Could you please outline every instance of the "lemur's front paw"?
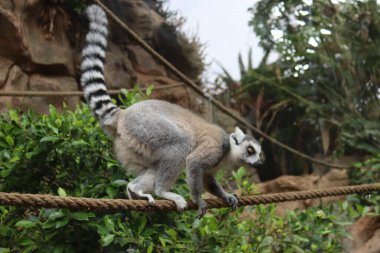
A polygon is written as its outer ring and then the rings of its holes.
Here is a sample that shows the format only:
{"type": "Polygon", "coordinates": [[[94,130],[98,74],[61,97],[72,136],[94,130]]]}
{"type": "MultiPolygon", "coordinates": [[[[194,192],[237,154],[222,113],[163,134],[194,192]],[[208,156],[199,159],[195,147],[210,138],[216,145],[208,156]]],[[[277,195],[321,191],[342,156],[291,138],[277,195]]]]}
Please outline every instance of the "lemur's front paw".
{"type": "Polygon", "coordinates": [[[147,196],[148,202],[150,206],[154,206],[155,205],[155,201],[151,194],[147,194],[147,196]]]}
{"type": "Polygon", "coordinates": [[[226,201],[228,205],[235,210],[236,209],[237,209],[239,202],[239,200],[236,194],[233,194],[227,193],[225,198],[224,199],[225,203],[226,201]]]}
{"type": "Polygon", "coordinates": [[[177,209],[178,212],[181,212],[185,210],[187,206],[187,203],[185,199],[181,197],[181,198],[176,199],[175,202],[177,209]]]}
{"type": "Polygon", "coordinates": [[[198,214],[196,218],[198,219],[202,218],[205,214],[207,210],[207,203],[201,198],[197,201],[198,207],[198,214]]]}

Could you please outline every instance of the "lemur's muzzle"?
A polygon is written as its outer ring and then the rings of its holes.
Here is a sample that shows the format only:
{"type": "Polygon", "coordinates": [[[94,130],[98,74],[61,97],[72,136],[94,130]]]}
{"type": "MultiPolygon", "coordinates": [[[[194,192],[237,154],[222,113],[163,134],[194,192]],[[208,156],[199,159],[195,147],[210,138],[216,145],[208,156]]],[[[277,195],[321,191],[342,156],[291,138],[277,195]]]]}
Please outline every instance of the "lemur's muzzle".
{"type": "Polygon", "coordinates": [[[254,163],[250,163],[249,165],[257,169],[261,169],[263,165],[263,164],[262,160],[258,160],[258,161],[254,163]]]}

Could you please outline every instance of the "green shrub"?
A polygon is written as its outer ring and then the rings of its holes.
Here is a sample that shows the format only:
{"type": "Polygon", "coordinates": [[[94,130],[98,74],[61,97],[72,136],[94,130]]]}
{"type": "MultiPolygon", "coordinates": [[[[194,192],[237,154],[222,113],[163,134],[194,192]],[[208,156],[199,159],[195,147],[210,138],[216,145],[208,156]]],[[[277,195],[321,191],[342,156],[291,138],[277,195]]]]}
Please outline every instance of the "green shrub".
{"type": "MultiPolygon", "coordinates": [[[[380,154],[373,157],[363,162],[359,162],[354,164],[354,168],[349,171],[349,176],[352,183],[353,184],[377,183],[380,182],[380,154]]],[[[379,192],[377,194],[357,195],[352,195],[347,198],[352,203],[356,205],[358,209],[362,209],[366,207],[365,212],[371,211],[374,215],[380,215],[380,197],[379,192]],[[369,206],[373,207],[369,210],[367,207],[369,206]]]]}
{"type": "MultiPolygon", "coordinates": [[[[240,208],[235,211],[226,208],[210,210],[202,220],[195,220],[196,212],[190,211],[179,214],[175,212],[157,212],[153,213],[127,212],[111,214],[100,214],[59,209],[34,208],[22,209],[6,206],[0,207],[0,252],[127,252],[218,252],[342,252],[341,238],[348,236],[344,227],[358,212],[354,210],[347,212],[351,207],[346,204],[344,208],[335,205],[288,213],[285,217],[275,215],[275,205],[261,205],[254,207],[240,208]]],[[[0,115],[0,191],[13,192],[43,193],[100,198],[126,198],[125,188],[130,177],[119,165],[112,155],[110,142],[102,132],[87,106],[81,105],[74,112],[64,109],[62,113],[50,106],[50,115],[39,115],[29,112],[23,114],[14,109],[0,115]]],[[[245,171],[242,167],[232,175],[243,194],[251,194],[256,191],[245,175],[245,171]]],[[[189,199],[188,190],[183,175],[178,181],[174,190],[189,199]]],[[[137,93],[128,93],[126,103],[141,99],[137,93]]]]}

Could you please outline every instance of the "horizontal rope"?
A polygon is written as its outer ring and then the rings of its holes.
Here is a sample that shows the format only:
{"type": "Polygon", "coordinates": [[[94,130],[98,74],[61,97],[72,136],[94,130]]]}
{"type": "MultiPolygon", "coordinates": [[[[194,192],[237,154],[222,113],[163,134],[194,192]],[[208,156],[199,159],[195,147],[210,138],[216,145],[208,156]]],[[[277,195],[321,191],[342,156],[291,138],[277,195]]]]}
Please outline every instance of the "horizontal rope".
{"type": "MultiPolygon", "coordinates": [[[[83,96],[83,92],[81,91],[0,91],[0,96],[19,97],[51,97],[60,96],[64,97],[73,96],[83,96]]],[[[171,84],[162,86],[154,87],[153,91],[160,90],[162,90],[172,88],[183,86],[182,82],[177,84],[171,84]]],[[[114,95],[121,94],[121,90],[110,90],[107,92],[111,95],[114,95]]],[[[139,90],[144,91],[148,90],[146,89],[148,88],[142,88],[139,90]]],[[[125,89],[129,91],[134,91],[134,89],[125,89]]]]}
{"type": "MultiPolygon", "coordinates": [[[[146,200],[108,199],[100,199],[73,197],[63,197],[50,195],[34,194],[8,193],[0,192],[0,205],[4,205],[28,208],[34,207],[37,208],[65,208],[73,210],[77,210],[109,213],[121,211],[153,211],[176,210],[175,202],[167,200],[157,200],[154,206],[150,205],[146,200]]],[[[380,191],[380,182],[373,184],[368,184],[349,186],[331,188],[320,190],[313,190],[289,192],[279,193],[263,194],[248,196],[243,196],[239,198],[239,206],[243,206],[283,202],[334,196],[353,194],[356,193],[361,194],[370,193],[376,191],[380,191]]],[[[222,199],[212,198],[206,200],[208,209],[213,208],[217,208],[228,207],[222,199]]],[[[197,205],[189,200],[187,210],[192,210],[197,209],[197,205]]]]}
{"type": "Polygon", "coordinates": [[[295,149],[281,142],[270,136],[258,128],[252,125],[246,120],[235,112],[230,110],[226,107],[220,102],[210,95],[204,93],[204,91],[190,79],[180,71],[155,50],[148,44],[135,32],[122,21],[108,8],[99,0],[92,0],[97,4],[103,8],[103,9],[113,21],[117,24],[133,38],[137,43],[154,57],[186,84],[202,97],[207,99],[215,106],[231,118],[270,141],[271,142],[296,155],[313,162],[322,165],[329,167],[338,168],[345,168],[350,167],[346,165],[330,163],[310,156],[295,149]]]}

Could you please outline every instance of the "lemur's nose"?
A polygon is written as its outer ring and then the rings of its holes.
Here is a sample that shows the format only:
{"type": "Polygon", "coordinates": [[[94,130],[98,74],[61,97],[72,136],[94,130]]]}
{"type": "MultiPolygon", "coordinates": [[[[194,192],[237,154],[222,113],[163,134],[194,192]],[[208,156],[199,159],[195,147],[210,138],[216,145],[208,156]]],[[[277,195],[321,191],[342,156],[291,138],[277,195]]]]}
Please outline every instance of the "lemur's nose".
{"type": "Polygon", "coordinates": [[[257,162],[250,164],[251,166],[257,169],[261,169],[263,165],[263,162],[260,160],[257,161],[257,162]]]}

